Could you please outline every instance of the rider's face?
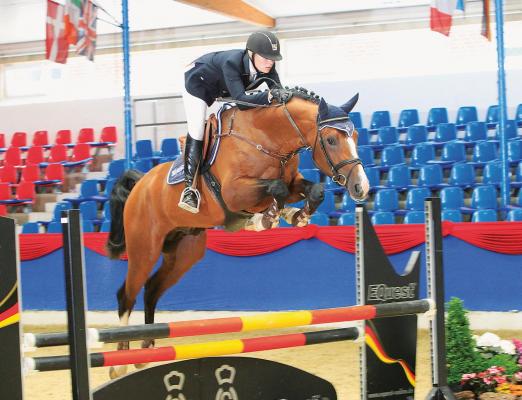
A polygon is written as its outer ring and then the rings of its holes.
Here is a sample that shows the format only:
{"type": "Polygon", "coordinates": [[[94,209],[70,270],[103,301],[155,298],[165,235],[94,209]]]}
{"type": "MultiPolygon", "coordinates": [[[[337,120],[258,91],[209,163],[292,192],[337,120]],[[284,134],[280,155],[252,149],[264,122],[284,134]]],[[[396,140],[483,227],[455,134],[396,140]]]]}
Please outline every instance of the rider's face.
{"type": "Polygon", "coordinates": [[[263,57],[258,54],[254,54],[254,58],[253,60],[254,64],[257,69],[258,70],[263,73],[268,73],[272,68],[274,64],[274,61],[272,60],[267,59],[263,57]]]}

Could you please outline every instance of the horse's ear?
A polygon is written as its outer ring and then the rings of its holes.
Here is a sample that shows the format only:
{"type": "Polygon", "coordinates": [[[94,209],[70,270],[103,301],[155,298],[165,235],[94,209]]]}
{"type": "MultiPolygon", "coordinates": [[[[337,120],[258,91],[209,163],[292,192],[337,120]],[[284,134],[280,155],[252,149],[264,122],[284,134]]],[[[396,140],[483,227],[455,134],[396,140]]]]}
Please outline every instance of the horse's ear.
{"type": "Polygon", "coordinates": [[[359,97],[359,93],[356,94],[356,95],[352,97],[352,98],[342,105],[339,107],[344,110],[347,114],[350,113],[358,101],[359,97]]]}
{"type": "Polygon", "coordinates": [[[321,98],[319,105],[319,119],[322,120],[327,119],[329,115],[329,112],[328,105],[324,99],[325,98],[321,98]]]}

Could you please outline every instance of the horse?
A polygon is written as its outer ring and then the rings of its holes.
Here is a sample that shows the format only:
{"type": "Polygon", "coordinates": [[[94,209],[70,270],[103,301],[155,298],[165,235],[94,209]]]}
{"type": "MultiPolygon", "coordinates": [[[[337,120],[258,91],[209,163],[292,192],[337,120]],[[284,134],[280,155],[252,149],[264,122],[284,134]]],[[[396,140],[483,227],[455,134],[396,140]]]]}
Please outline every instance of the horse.
{"type": "MultiPolygon", "coordinates": [[[[204,256],[206,245],[206,229],[222,225],[233,230],[242,229],[260,231],[278,226],[280,217],[296,227],[305,226],[324,198],[324,185],[305,180],[298,170],[299,151],[311,151],[313,160],[317,167],[339,185],[345,187],[354,200],[361,201],[367,197],[369,185],[362,163],[357,154],[357,132],[348,115],[357,102],[358,94],[340,107],[330,105],[322,98],[302,88],[295,88],[291,100],[282,104],[272,102],[269,106],[239,110],[236,105],[221,113],[221,132],[212,132],[213,141],[220,140],[220,146],[214,162],[207,171],[200,167],[201,173],[195,180],[201,192],[200,212],[194,215],[177,206],[184,184],[170,185],[166,184],[170,163],[159,164],[144,175],[134,170],[126,171],[114,186],[110,200],[112,220],[107,246],[110,258],[119,258],[125,250],[128,258],[128,269],[125,281],[117,293],[118,313],[121,325],[127,325],[139,291],[144,287],[144,317],[146,325],[153,323],[156,305],[162,294],[171,287],[197,262],[204,256]],[[161,254],[164,258],[159,268],[151,275],[154,266],[161,254]],[[305,203],[301,209],[284,205],[301,201],[305,203]]],[[[110,370],[112,379],[126,373],[126,365],[110,370]]],[[[154,340],[143,340],[142,348],[154,347],[154,340]]],[[[129,349],[129,342],[119,342],[118,349],[129,349]]]]}

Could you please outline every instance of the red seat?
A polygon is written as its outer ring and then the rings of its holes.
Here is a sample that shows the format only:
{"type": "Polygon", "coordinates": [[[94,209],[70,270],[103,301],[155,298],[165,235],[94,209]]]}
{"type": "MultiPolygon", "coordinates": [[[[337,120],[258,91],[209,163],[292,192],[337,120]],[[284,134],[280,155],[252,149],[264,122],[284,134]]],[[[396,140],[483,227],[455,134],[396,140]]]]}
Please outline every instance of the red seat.
{"type": "Polygon", "coordinates": [[[115,126],[108,126],[103,128],[100,137],[100,142],[107,143],[107,142],[112,143],[116,143],[117,141],[117,131],[115,126]]]}
{"type": "Polygon", "coordinates": [[[4,164],[4,165],[1,170],[0,175],[0,182],[2,182],[10,184],[16,184],[18,181],[17,170],[14,165],[8,164],[4,164]]]}
{"type": "Polygon", "coordinates": [[[48,131],[44,130],[40,131],[38,131],[34,132],[32,143],[33,146],[46,146],[49,144],[48,137],[48,131]]]}
{"type": "Polygon", "coordinates": [[[62,184],[64,179],[64,166],[61,164],[49,164],[46,169],[45,172],[45,179],[49,181],[61,181],[54,184],[62,184]]]}
{"type": "Polygon", "coordinates": [[[7,149],[7,150],[4,157],[4,163],[10,164],[15,166],[19,166],[23,164],[22,162],[21,151],[19,147],[12,146],[7,149]]]}
{"type": "Polygon", "coordinates": [[[79,143],[74,146],[73,151],[72,157],[71,157],[70,161],[75,162],[77,162],[90,159],[91,157],[90,150],[90,146],[86,143],[79,143]]]}
{"type": "Polygon", "coordinates": [[[18,147],[26,147],[27,145],[27,133],[25,132],[15,132],[12,137],[11,140],[11,146],[18,147]]]}
{"type": "Polygon", "coordinates": [[[7,209],[6,205],[0,204],[0,216],[6,216],[7,214],[7,209]]]}
{"type": "Polygon", "coordinates": [[[67,153],[67,147],[63,144],[56,144],[50,149],[50,153],[49,157],[48,162],[53,163],[59,163],[66,162],[68,158],[67,153]]]}
{"type": "Polygon", "coordinates": [[[18,186],[15,197],[20,202],[14,205],[30,204],[33,203],[36,196],[35,191],[35,186],[33,182],[21,182],[18,186]]]}
{"type": "Polygon", "coordinates": [[[34,164],[38,165],[43,162],[45,161],[44,156],[44,148],[41,146],[31,146],[28,150],[26,158],[26,165],[29,164],[34,164]]]}
{"type": "Polygon", "coordinates": [[[72,143],[72,137],[71,130],[59,130],[56,135],[55,142],[55,144],[62,144],[66,145],[72,143]]]}
{"type": "Polygon", "coordinates": [[[0,185],[0,201],[4,200],[8,200],[11,199],[11,191],[10,187],[8,183],[1,182],[0,185]]]}
{"type": "Polygon", "coordinates": [[[40,175],[41,175],[39,166],[37,165],[31,164],[33,165],[27,165],[23,168],[21,176],[21,183],[22,181],[29,182],[34,182],[40,180],[40,175]]]}
{"type": "Polygon", "coordinates": [[[94,129],[92,128],[81,128],[79,132],[77,143],[89,143],[94,142],[94,129]]]}
{"type": "Polygon", "coordinates": [[[0,149],[2,149],[6,147],[5,144],[5,135],[4,133],[0,133],[0,149]]]}

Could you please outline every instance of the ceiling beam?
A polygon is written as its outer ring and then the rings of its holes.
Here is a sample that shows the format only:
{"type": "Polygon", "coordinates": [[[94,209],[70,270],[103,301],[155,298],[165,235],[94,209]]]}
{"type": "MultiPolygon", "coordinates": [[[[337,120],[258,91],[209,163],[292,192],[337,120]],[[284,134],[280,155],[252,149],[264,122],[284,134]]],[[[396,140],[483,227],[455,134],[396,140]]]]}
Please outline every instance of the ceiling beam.
{"type": "Polygon", "coordinates": [[[275,19],[256,8],[246,3],[242,0],[177,0],[177,1],[185,4],[221,14],[234,19],[239,20],[256,25],[269,28],[275,26],[275,19]]]}

